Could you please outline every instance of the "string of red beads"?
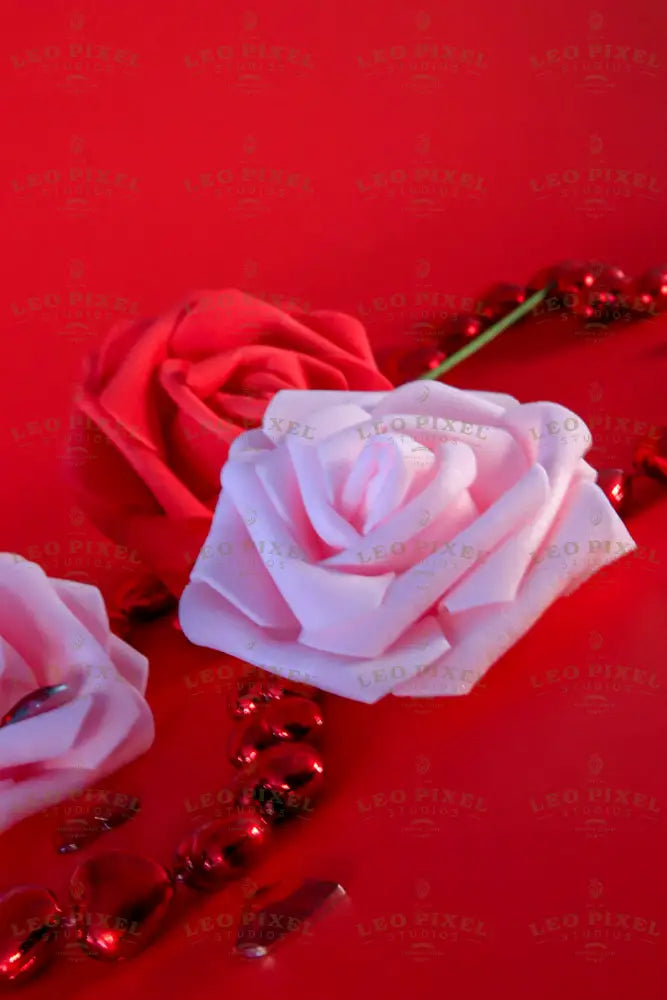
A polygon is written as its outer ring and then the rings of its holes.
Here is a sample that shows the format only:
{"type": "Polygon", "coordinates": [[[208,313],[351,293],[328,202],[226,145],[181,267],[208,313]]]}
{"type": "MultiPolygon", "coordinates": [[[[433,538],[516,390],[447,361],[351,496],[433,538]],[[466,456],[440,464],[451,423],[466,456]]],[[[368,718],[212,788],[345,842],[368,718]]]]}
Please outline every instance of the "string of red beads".
{"type": "MultiPolygon", "coordinates": [[[[446,317],[427,343],[406,354],[394,352],[386,356],[381,366],[395,385],[410,381],[435,368],[515,309],[538,290],[548,289],[548,294],[537,309],[550,312],[565,311],[592,323],[607,324],[623,319],[649,317],[667,311],[667,266],[654,268],[635,278],[628,276],[617,266],[595,261],[587,262],[568,260],[540,270],[524,286],[496,282],[481,295],[474,313],[461,313],[446,317]]],[[[642,474],[667,484],[667,428],[661,439],[642,442],[637,448],[632,471],[620,469],[601,469],[598,474],[598,483],[614,508],[623,517],[630,512],[633,478],[642,474]]]]}
{"type": "MultiPolygon", "coordinates": [[[[236,724],[228,750],[229,761],[238,771],[232,786],[234,809],[230,815],[207,822],[188,833],[178,845],[172,864],[168,867],[151,858],[112,849],[89,858],[75,869],[69,883],[70,906],[64,911],[52,890],[31,885],[14,887],[0,896],[0,987],[20,985],[41,971],[58,955],[73,947],[100,961],[119,961],[134,957],[154,939],[162,927],[179,884],[200,892],[217,892],[242,875],[263,856],[275,825],[308,808],[322,791],[324,764],[317,746],[324,725],[316,688],[269,679],[247,683],[229,707],[236,724]]],[[[34,703],[43,712],[46,688],[34,703]]],[[[16,713],[9,712],[9,725],[16,713]]]]}
{"type": "Polygon", "coordinates": [[[494,283],[480,296],[474,312],[463,312],[447,316],[424,344],[414,351],[403,354],[394,351],[385,358],[381,365],[392,382],[397,385],[417,378],[426,371],[434,368],[515,309],[537,290],[549,288],[548,296],[538,308],[549,312],[566,311],[590,321],[607,324],[626,318],[652,316],[667,310],[667,266],[654,268],[635,278],[628,276],[618,267],[600,262],[564,261],[553,266],[541,269],[524,286],[506,283],[494,283]]]}

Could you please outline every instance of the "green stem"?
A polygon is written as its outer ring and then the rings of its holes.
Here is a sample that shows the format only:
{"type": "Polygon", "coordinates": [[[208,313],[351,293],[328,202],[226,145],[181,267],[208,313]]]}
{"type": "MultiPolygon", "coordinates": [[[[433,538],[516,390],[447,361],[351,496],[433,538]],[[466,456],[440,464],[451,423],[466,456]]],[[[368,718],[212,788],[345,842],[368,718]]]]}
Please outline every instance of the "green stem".
{"type": "Polygon", "coordinates": [[[551,285],[536,292],[522,303],[519,306],[458,351],[449,357],[437,367],[419,376],[419,380],[436,379],[441,375],[449,371],[462,361],[471,356],[527,314],[545,298],[551,290],[551,285]]]}

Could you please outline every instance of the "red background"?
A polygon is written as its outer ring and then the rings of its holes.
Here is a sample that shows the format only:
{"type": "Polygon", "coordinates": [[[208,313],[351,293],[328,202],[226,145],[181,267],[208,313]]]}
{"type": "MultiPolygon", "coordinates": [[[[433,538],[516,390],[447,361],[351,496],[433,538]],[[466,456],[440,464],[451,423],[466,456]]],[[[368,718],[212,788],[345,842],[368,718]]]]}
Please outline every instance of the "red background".
{"type": "MultiPolygon", "coordinates": [[[[134,567],[102,542],[74,505],[62,471],[86,442],[68,422],[69,403],[83,356],[118,317],[159,311],[192,289],[237,286],[256,294],[361,315],[374,344],[406,343],[495,280],[525,281],[536,268],[565,256],[599,257],[635,272],[664,261],[667,218],[665,112],[667,14],[656,0],[581,5],[457,0],[450,4],[268,3],[168,2],[137,6],[126,1],[22,4],[4,4],[1,71],[5,105],[5,153],[0,175],[6,257],[0,303],[4,357],[0,394],[3,497],[0,546],[39,560],[49,572],[109,585],[134,567]]],[[[667,975],[665,863],[665,661],[662,607],[667,563],[666,496],[642,502],[630,525],[641,549],[551,609],[468,698],[426,702],[387,699],[371,708],[327,697],[329,785],[320,810],[297,821],[251,878],[259,884],[278,874],[339,878],[350,900],[261,965],[232,958],[229,923],[249,885],[192,903],[149,951],[129,965],[109,969],[67,953],[25,996],[52,989],[70,995],[251,995],[339,997],[343,990],[389,997],[462,995],[663,997],[667,975]]],[[[664,422],[665,323],[622,324],[609,333],[543,317],[507,335],[453,373],[453,383],[557,400],[585,416],[595,435],[594,465],[626,462],[645,428],[664,422]]],[[[168,860],[173,843],[231,777],[224,758],[229,663],[192,647],[165,621],[133,637],[152,659],[149,696],[157,718],[158,740],[149,754],[103,786],[142,798],[142,815],[91,849],[130,846],[168,860]]],[[[0,839],[1,883],[46,882],[63,895],[74,860],[55,856],[50,839],[64,806],[20,825],[0,839]]]]}

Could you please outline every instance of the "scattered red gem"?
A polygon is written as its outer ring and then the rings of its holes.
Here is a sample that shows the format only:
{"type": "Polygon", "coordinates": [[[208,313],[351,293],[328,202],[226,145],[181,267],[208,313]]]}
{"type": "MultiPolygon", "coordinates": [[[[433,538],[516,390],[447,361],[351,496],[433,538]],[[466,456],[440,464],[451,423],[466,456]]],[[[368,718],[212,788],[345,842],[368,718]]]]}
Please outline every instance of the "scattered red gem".
{"type": "Polygon", "coordinates": [[[114,851],[97,855],[78,866],[72,875],[69,889],[72,902],[76,938],[90,957],[106,961],[118,961],[132,958],[147,946],[159,932],[174,894],[174,885],[165,868],[157,862],[149,858],[120,851],[114,851]]]}
{"type": "Polygon", "coordinates": [[[260,857],[265,846],[269,828],[262,818],[254,811],[249,814],[214,820],[203,825],[183,839],[178,848],[174,868],[174,877],[193,889],[204,891],[217,891],[231,880],[238,877],[260,857]]]}

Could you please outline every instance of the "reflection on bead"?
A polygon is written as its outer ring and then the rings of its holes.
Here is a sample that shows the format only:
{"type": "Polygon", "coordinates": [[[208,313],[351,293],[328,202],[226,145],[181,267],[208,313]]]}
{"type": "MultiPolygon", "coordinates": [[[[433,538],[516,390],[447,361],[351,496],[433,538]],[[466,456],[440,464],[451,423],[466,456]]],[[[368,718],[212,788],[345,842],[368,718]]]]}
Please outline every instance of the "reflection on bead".
{"type": "Polygon", "coordinates": [[[480,334],[487,326],[486,320],[472,314],[461,314],[456,316],[448,317],[441,326],[438,332],[438,344],[443,354],[443,359],[455,353],[480,334]]]}
{"type": "Polygon", "coordinates": [[[212,821],[203,825],[183,839],[178,848],[174,865],[174,877],[191,888],[204,891],[217,891],[231,880],[238,877],[260,857],[265,846],[269,827],[257,813],[253,811],[246,815],[239,815],[212,821]]]}
{"type": "Polygon", "coordinates": [[[57,684],[36,689],[23,697],[0,719],[0,728],[50,711],[68,702],[73,695],[67,684],[57,684]]]}
{"type": "Polygon", "coordinates": [[[604,493],[614,510],[621,516],[626,515],[631,492],[631,477],[622,470],[610,468],[599,470],[597,478],[597,483],[604,493]]]}
{"type": "Polygon", "coordinates": [[[77,867],[71,878],[70,886],[76,937],[87,954],[94,958],[107,961],[118,961],[132,958],[150,943],[160,930],[174,893],[173,882],[163,866],[149,858],[120,851],[111,851],[87,860],[77,867]]]}
{"type": "Polygon", "coordinates": [[[236,787],[236,802],[241,809],[256,808],[265,819],[272,821],[285,819],[302,812],[310,812],[313,801],[321,791],[324,771],[321,755],[312,747],[303,743],[293,743],[274,746],[259,753],[253,762],[239,778],[236,787]]]}
{"type": "Polygon", "coordinates": [[[0,987],[21,984],[39,973],[54,957],[58,942],[58,931],[61,924],[62,915],[55,896],[45,888],[33,886],[18,886],[0,895],[0,987]]]}
{"type": "Polygon", "coordinates": [[[595,280],[579,297],[571,310],[576,314],[590,320],[606,323],[622,318],[630,309],[632,298],[632,281],[619,267],[599,263],[590,265],[595,280]]]}

